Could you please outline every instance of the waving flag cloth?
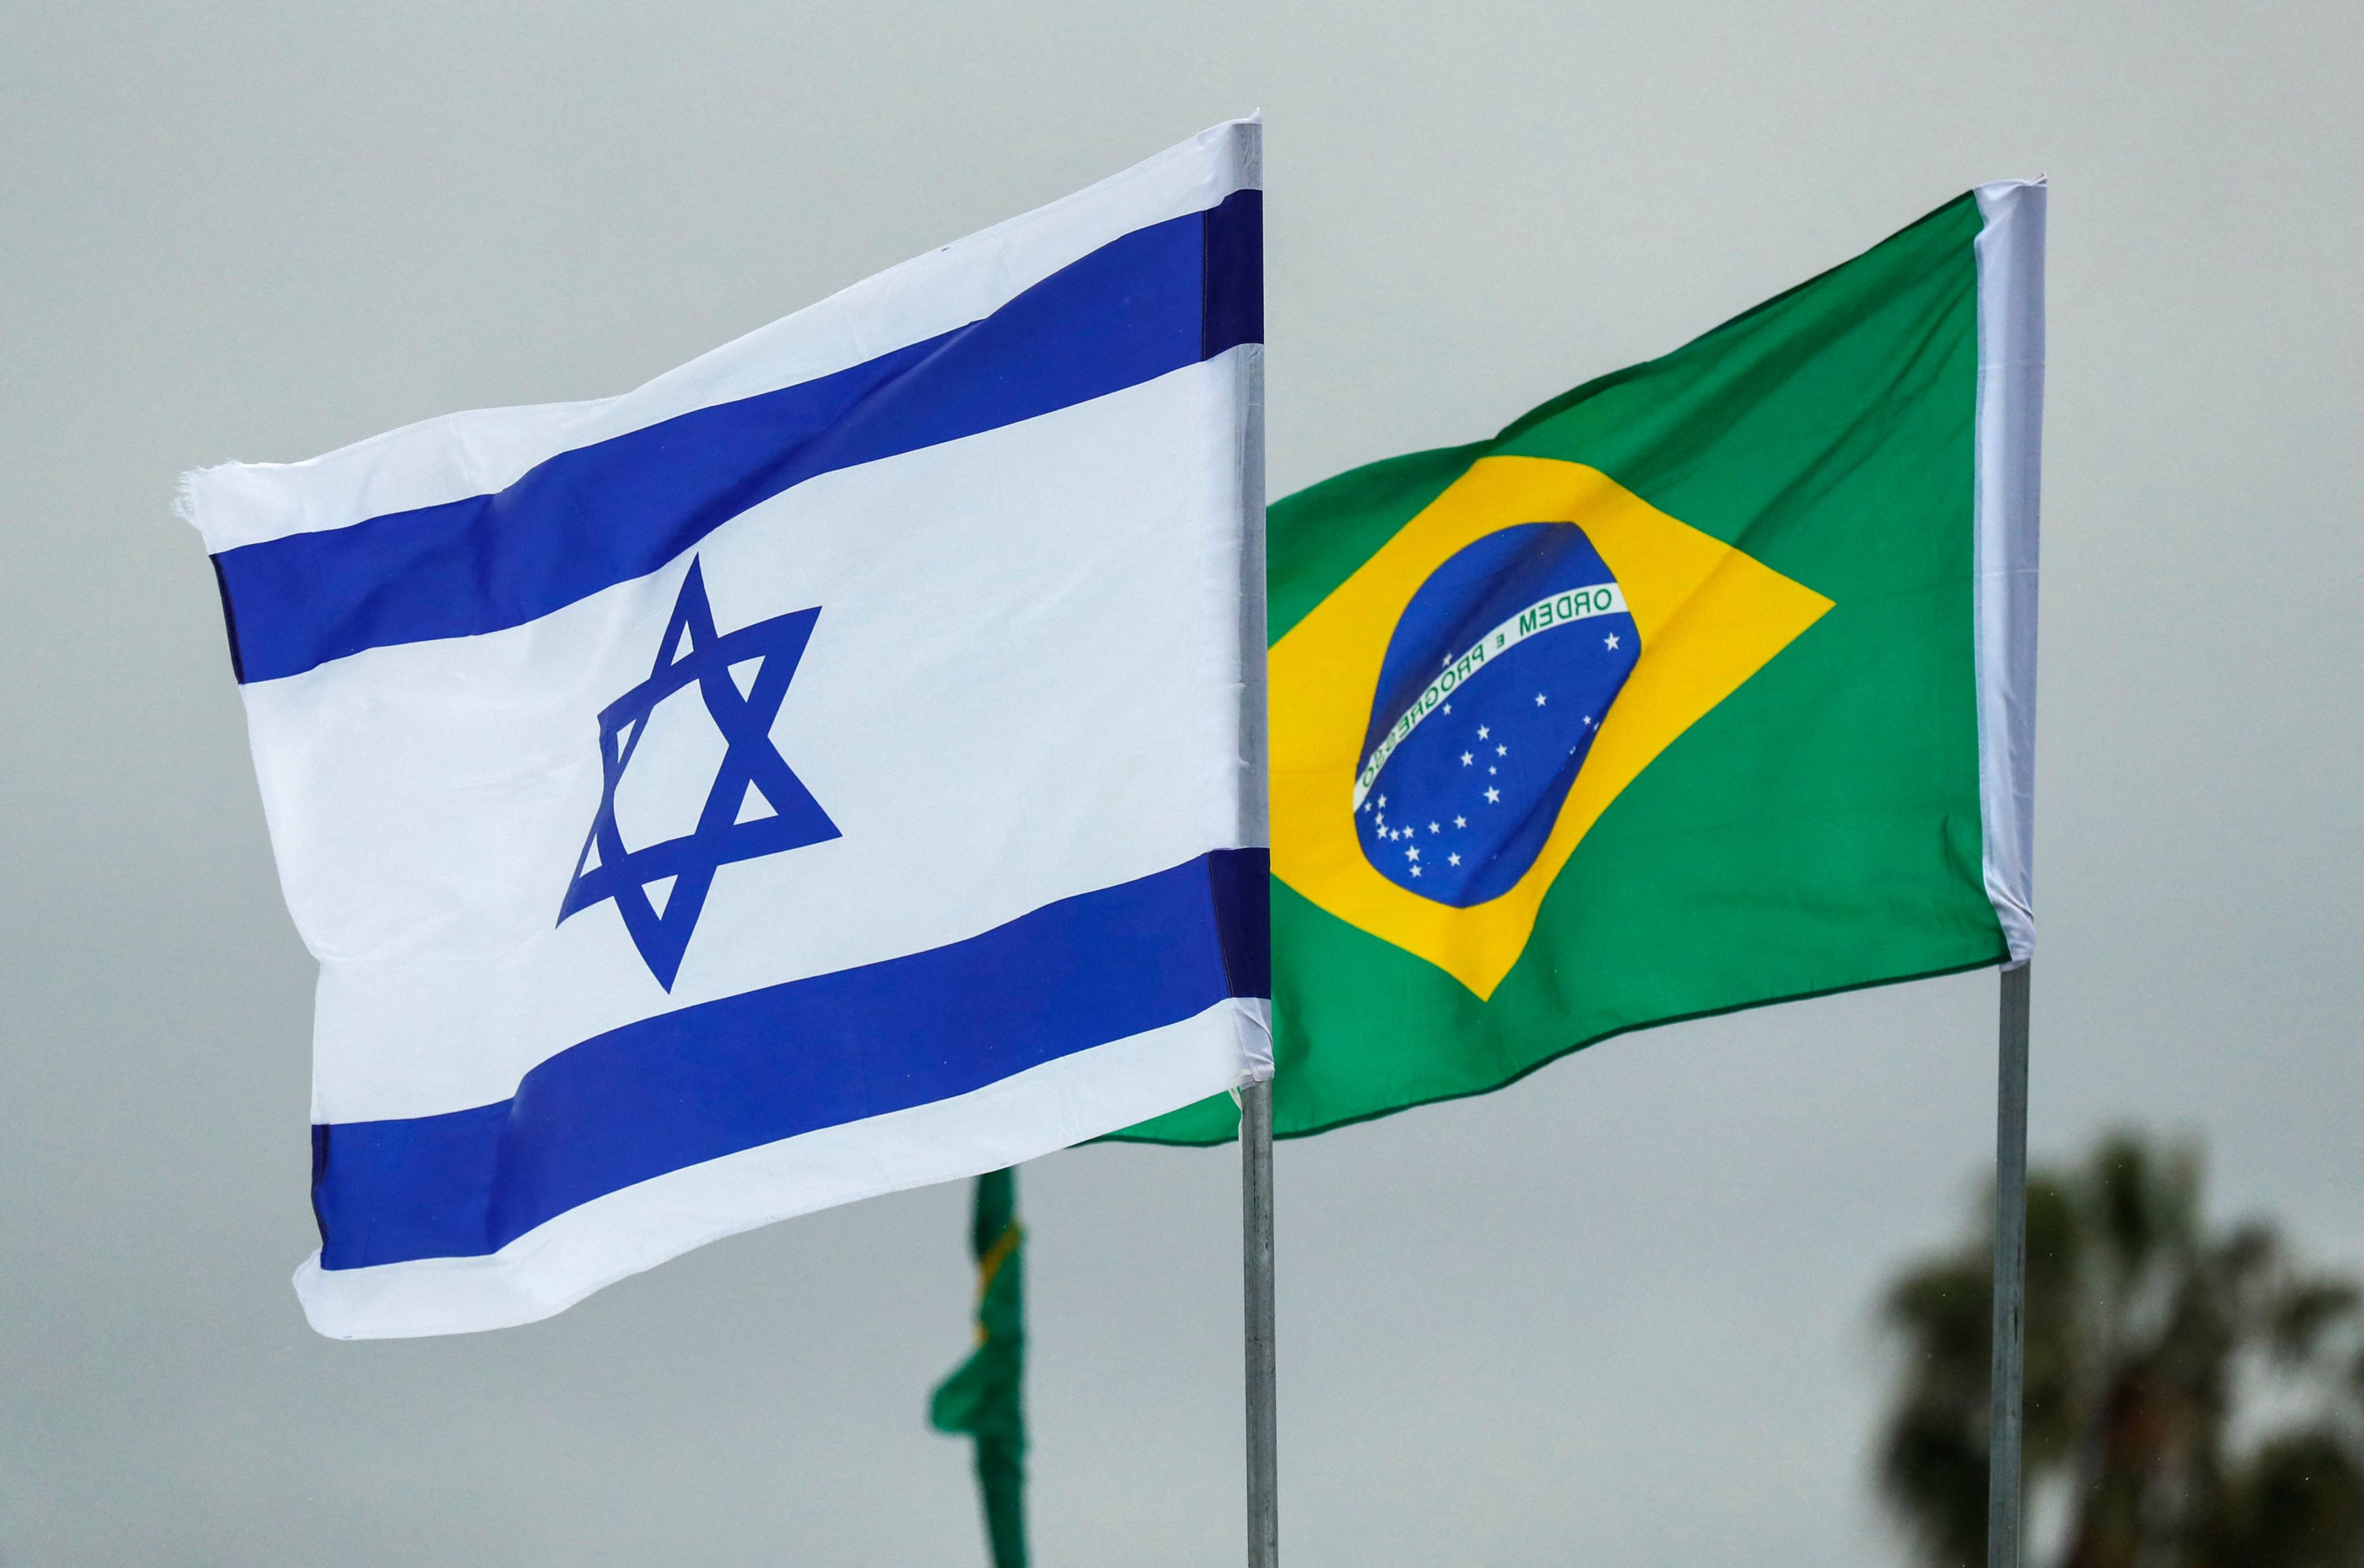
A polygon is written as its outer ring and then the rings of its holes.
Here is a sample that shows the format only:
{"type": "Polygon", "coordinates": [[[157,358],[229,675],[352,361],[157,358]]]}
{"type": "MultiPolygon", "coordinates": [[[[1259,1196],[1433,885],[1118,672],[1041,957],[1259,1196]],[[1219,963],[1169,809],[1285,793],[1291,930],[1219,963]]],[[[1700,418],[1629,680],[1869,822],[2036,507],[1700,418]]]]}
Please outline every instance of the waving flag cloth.
{"type": "Polygon", "coordinates": [[[189,476],[183,506],[213,553],[284,895],[319,963],[312,1130],[319,1250],[296,1279],[314,1327],[347,1338],[474,1330],[543,1318],[612,1281],[722,1235],[837,1202],[1006,1167],[1269,1073],[1261,730],[1261,218],[1255,125],[1227,124],[1094,188],[898,267],[612,400],[452,415],[294,465],[226,465],[189,476]]]}
{"type": "MultiPolygon", "coordinates": [[[[2033,946],[2030,882],[2037,468],[2042,352],[2043,186],[2013,182],[1968,193],[1880,245],[1661,359],[1595,380],[1527,414],[1490,441],[1386,461],[1334,477],[1273,507],[1269,548],[1276,1129],[1296,1135],[1501,1085],[1562,1054],[1624,1030],[1756,1005],[2026,959],[2033,946]]],[[[1188,1143],[1232,1137],[1237,1112],[1216,1099],[1128,1134],[1188,1143]]]]}
{"type": "Polygon", "coordinates": [[[977,1269],[975,1345],[969,1356],[931,1392],[930,1423],[940,1431],[971,1436],[991,1568],[1029,1568],[1025,1522],[1024,1317],[1022,1229],[1017,1218],[1015,1171],[1000,1171],[978,1176],[973,1199],[972,1251],[977,1269]]]}

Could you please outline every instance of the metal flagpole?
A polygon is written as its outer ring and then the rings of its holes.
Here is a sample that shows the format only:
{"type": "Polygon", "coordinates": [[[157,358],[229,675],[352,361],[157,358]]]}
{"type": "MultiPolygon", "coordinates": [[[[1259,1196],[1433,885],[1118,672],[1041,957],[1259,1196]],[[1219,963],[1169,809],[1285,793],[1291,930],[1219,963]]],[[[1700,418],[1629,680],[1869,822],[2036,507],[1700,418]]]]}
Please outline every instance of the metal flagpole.
{"type": "Polygon", "coordinates": [[[1247,1562],[1249,1568],[1277,1568],[1276,1363],[1274,1288],[1273,1131],[1270,1082],[1247,1084],[1240,1093],[1242,1166],[1245,1368],[1247,1562]]]}
{"type": "Polygon", "coordinates": [[[2030,965],[2024,962],[2002,972],[2001,988],[1990,1445],[1989,1568],[2020,1568],[2023,1542],[2023,1474],[2022,1440],[2025,1284],[2026,1152],[2030,965]]]}
{"type": "MultiPolygon", "coordinates": [[[[1243,1214],[1247,1568],[1277,1568],[1277,1512],[1274,1256],[1272,1086],[1268,1080],[1248,1084],[1239,1090],[1243,1214]]],[[[1261,218],[1257,231],[1258,340],[1244,348],[1238,360],[1246,433],[1241,473],[1243,513],[1247,524],[1241,561],[1243,608],[1241,655],[1243,679],[1249,689],[1243,709],[1242,758],[1247,764],[1244,819],[1258,835],[1243,842],[1268,844],[1266,710],[1265,674],[1266,651],[1264,350],[1261,345],[1262,290],[1261,218]]],[[[1239,127],[1240,176],[1243,186],[1262,186],[1261,121],[1239,127]]]]}

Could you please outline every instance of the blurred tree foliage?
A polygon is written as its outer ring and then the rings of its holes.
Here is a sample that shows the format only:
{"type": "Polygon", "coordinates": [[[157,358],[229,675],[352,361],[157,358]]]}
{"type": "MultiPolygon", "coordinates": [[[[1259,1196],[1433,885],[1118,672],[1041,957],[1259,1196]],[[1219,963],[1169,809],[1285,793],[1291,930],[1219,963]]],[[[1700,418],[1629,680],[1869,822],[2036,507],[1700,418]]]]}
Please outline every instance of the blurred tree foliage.
{"type": "MultiPolygon", "coordinates": [[[[2032,1171],[2029,1184],[2025,1451],[2031,1502],[2047,1484],[2067,1503],[2060,1568],[2364,1568],[2364,1313],[2355,1282],[2300,1268],[2269,1224],[2212,1229],[2203,1215],[2198,1151],[2123,1132],[2105,1139],[2080,1169],[2032,1171]]],[[[1981,1568],[1986,1560],[1991,1201],[1973,1238],[1905,1270],[1885,1296],[1883,1323],[1904,1351],[1878,1460],[1881,1493],[1932,1568],[1981,1568]]]]}

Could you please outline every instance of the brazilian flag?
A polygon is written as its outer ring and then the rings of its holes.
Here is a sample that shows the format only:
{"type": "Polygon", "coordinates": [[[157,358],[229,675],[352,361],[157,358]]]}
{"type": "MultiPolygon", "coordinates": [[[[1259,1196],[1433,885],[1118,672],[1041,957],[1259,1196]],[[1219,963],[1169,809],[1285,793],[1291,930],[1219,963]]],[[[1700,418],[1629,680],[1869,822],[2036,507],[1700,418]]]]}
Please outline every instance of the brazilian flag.
{"type": "Polygon", "coordinates": [[[976,1184],[971,1242],[977,1271],[976,1343],[970,1356],[933,1391],[929,1416],[937,1430],[971,1436],[992,1568],[1025,1568],[1028,1561],[1024,1512],[1025,1437],[1022,1395],[1024,1333],[1021,1229],[1017,1219],[1014,1171],[1003,1170],[979,1176],[976,1184]]]}
{"type": "MultiPolygon", "coordinates": [[[[1272,506],[1267,530],[1276,1130],[1295,1136],[1503,1085],[1562,1055],[1621,1032],[1703,1015],[2025,959],[2033,943],[2028,893],[2044,187],[2017,182],[1969,192],[1872,249],[1662,358],[1584,384],[1474,445],[1414,453],[1347,472],[1272,506]]],[[[1220,1098],[1144,1123],[1121,1137],[1197,1144],[1233,1137],[1237,1111],[1220,1098]]]]}

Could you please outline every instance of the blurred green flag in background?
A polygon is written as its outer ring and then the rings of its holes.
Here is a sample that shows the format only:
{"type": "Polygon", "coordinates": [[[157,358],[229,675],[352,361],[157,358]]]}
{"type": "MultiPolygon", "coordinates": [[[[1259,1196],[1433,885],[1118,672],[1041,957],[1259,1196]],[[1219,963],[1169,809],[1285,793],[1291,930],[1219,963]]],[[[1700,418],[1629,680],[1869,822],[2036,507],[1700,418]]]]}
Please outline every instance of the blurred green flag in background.
{"type": "Polygon", "coordinates": [[[971,1240],[978,1274],[976,1348],[965,1361],[932,1392],[931,1422],[939,1431],[973,1436],[982,1505],[994,1568],[1025,1568],[1028,1560],[1024,1522],[1024,1424],[1022,1396],[1024,1342],[1021,1229],[1016,1218],[1014,1171],[1004,1170],[979,1176],[976,1183],[971,1240]]]}

